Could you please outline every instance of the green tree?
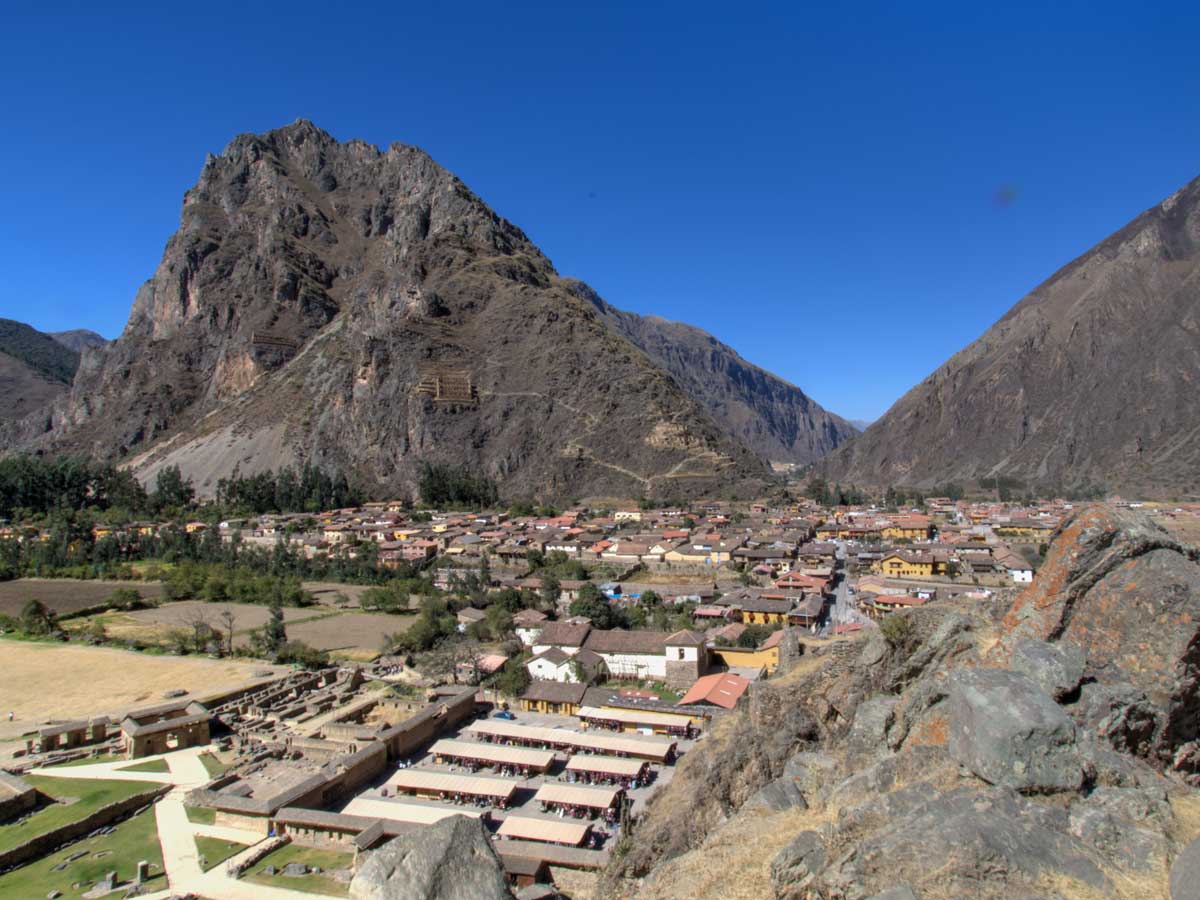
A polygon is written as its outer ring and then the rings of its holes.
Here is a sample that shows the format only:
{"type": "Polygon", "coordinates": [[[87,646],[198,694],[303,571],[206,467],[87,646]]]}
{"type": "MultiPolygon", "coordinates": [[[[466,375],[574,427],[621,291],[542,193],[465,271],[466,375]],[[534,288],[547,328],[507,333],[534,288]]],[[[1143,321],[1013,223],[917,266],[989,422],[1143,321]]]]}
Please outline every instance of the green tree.
{"type": "Polygon", "coordinates": [[[39,600],[31,599],[24,604],[19,619],[21,631],[28,635],[42,636],[50,634],[57,626],[57,616],[39,600]]]}
{"type": "Polygon", "coordinates": [[[522,659],[514,658],[509,660],[494,678],[493,683],[494,687],[509,698],[519,698],[528,688],[530,681],[530,677],[522,659]]]}
{"type": "Polygon", "coordinates": [[[287,637],[282,604],[276,600],[270,605],[268,622],[263,626],[263,648],[272,656],[277,655],[287,641],[287,637]]]}

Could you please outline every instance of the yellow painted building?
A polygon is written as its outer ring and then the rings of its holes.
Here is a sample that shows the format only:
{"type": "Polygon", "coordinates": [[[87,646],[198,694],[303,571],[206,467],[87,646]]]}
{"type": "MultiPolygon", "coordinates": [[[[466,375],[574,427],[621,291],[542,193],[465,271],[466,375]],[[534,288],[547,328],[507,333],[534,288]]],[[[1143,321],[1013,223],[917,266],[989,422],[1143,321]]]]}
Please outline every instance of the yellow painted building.
{"type": "Polygon", "coordinates": [[[711,656],[728,667],[765,668],[768,675],[773,673],[779,665],[779,645],[766,648],[712,647],[710,651],[711,656]]]}
{"type": "Polygon", "coordinates": [[[923,526],[896,524],[892,524],[882,528],[881,533],[882,537],[891,540],[907,540],[916,541],[929,539],[932,532],[931,526],[923,526]]]}
{"type": "Polygon", "coordinates": [[[931,554],[920,554],[906,555],[894,552],[887,554],[875,564],[875,570],[885,576],[898,577],[930,577],[937,574],[938,564],[931,554]]]}

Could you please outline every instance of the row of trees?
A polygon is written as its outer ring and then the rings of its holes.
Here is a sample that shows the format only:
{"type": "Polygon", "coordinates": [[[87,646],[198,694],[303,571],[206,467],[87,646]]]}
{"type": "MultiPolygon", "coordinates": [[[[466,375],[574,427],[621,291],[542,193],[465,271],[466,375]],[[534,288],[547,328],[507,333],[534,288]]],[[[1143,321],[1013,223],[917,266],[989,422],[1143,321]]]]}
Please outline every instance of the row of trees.
{"type": "MultiPolygon", "coordinates": [[[[166,527],[153,535],[138,536],[134,542],[110,535],[95,539],[87,516],[67,515],[55,518],[47,528],[47,539],[30,541],[0,540],[0,580],[19,577],[135,578],[131,563],[141,561],[177,564],[186,562],[219,564],[226,567],[244,569],[251,573],[361,584],[382,584],[393,578],[418,578],[422,568],[404,563],[391,570],[378,565],[378,548],[372,543],[358,547],[354,558],[345,553],[317,554],[310,558],[292,543],[280,542],[269,548],[245,544],[238,537],[224,542],[214,528],[190,534],[182,527],[166,527]]],[[[149,580],[157,580],[166,574],[152,566],[140,573],[149,580]]]]}
{"type": "MultiPolygon", "coordinates": [[[[30,518],[59,512],[91,509],[119,514],[115,518],[174,515],[196,508],[196,494],[192,481],[184,477],[178,466],[166,466],[157,473],[153,491],[148,492],[129,471],[75,456],[41,457],[23,455],[0,459],[0,518],[30,518]]],[[[365,501],[363,492],[350,484],[344,473],[328,473],[312,464],[243,476],[237,471],[217,483],[215,514],[247,514],[311,512],[357,505],[365,501]]]]}
{"type": "Polygon", "coordinates": [[[474,474],[465,468],[427,462],[422,464],[418,486],[420,497],[425,504],[437,507],[463,507],[480,508],[498,505],[499,493],[495,481],[484,476],[474,474]]]}
{"type": "Polygon", "coordinates": [[[215,499],[218,505],[235,514],[253,514],[321,511],[360,505],[365,499],[362,491],[352,486],[343,473],[328,474],[314,465],[306,464],[299,468],[285,467],[277,472],[270,470],[257,474],[243,476],[236,467],[230,477],[218,480],[215,499]]]}
{"type": "Polygon", "coordinates": [[[48,458],[21,455],[0,459],[0,518],[26,518],[89,508],[118,511],[128,516],[159,514],[164,511],[188,506],[195,499],[191,483],[183,478],[178,467],[166,467],[158,473],[154,492],[148,493],[131,473],[108,464],[96,463],[81,457],[65,456],[48,458]]]}

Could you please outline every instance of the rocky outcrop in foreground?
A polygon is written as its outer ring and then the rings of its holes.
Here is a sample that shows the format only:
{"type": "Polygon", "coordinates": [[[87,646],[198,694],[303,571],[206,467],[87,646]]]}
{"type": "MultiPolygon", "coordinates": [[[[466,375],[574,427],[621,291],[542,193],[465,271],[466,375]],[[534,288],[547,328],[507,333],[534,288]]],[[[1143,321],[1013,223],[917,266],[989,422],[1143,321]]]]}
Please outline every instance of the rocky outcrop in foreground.
{"type": "Polygon", "coordinates": [[[748,709],[725,721],[681,763],[673,783],[657,796],[606,872],[603,887],[609,896],[675,897],[757,896],[811,900],[890,900],[943,897],[1174,900],[1199,897],[1200,794],[1193,785],[1197,771],[1196,647],[1200,645],[1200,568],[1195,549],[1179,545],[1142,515],[1098,505],[1075,514],[1058,534],[1035,584],[1013,600],[939,605],[907,614],[910,627],[876,631],[858,642],[830,645],[757,690],[748,709]],[[765,697],[777,714],[766,718],[756,706],[765,697]]]}
{"type": "Polygon", "coordinates": [[[435,824],[395,838],[377,850],[371,851],[356,873],[350,885],[350,900],[511,900],[502,866],[491,845],[486,828],[480,819],[463,816],[451,816],[435,824]]]}

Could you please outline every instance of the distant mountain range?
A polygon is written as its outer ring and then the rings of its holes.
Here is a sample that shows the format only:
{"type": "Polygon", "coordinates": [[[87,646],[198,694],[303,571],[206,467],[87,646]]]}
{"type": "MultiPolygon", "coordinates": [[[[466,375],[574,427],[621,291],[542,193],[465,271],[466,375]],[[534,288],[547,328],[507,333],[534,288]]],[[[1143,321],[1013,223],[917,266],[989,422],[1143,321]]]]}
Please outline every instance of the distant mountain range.
{"type": "Polygon", "coordinates": [[[39,414],[8,425],[2,439],[10,449],[65,450],[125,461],[147,479],[164,465],[179,464],[203,492],[234,470],[246,473],[302,461],[339,469],[377,492],[412,493],[423,463],[449,463],[495,479],[506,497],[558,498],[597,495],[677,497],[760,490],[770,462],[810,463],[841,443],[854,429],[789,384],[741,359],[733,350],[696,328],[618,311],[577,280],[563,278],[520,230],[493,212],[457,178],[414,147],[396,144],[383,151],[362,141],[338,142],[306,120],[265,134],[238,136],[220,156],[208,156],[197,185],[186,193],[180,229],[169,241],[156,274],[139,290],[123,335],[85,357],[71,389],[39,414]]]}
{"type": "Polygon", "coordinates": [[[55,340],[78,353],[87,348],[93,348],[105,346],[108,342],[106,338],[95,332],[87,329],[74,329],[72,330],[48,333],[55,340]]]}
{"type": "Polygon", "coordinates": [[[74,331],[58,334],[45,334],[23,323],[8,319],[0,319],[0,420],[23,417],[47,406],[50,401],[67,391],[79,365],[81,346],[97,346],[86,342],[96,339],[103,345],[105,339],[89,331],[74,331]]]}
{"type": "Polygon", "coordinates": [[[1147,496],[1195,495],[1200,489],[1200,182],[1198,178],[1050,277],[1016,305],[976,341],[958,353],[910,391],[864,433],[822,461],[819,468],[828,477],[861,484],[934,486],[946,482],[1002,477],[1045,491],[1092,486],[1147,496]]]}

